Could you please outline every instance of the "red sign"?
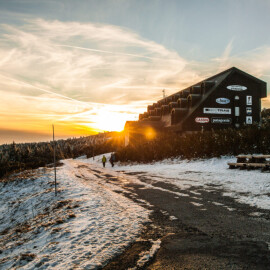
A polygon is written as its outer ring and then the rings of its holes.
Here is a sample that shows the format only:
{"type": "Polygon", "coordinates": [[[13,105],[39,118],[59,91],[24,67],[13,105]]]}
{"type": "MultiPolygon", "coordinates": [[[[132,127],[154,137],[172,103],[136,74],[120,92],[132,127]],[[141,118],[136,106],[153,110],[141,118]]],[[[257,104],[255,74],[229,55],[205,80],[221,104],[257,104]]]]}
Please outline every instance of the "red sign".
{"type": "Polygon", "coordinates": [[[197,117],[195,120],[195,122],[200,123],[209,123],[209,121],[210,121],[208,117],[197,117]]]}

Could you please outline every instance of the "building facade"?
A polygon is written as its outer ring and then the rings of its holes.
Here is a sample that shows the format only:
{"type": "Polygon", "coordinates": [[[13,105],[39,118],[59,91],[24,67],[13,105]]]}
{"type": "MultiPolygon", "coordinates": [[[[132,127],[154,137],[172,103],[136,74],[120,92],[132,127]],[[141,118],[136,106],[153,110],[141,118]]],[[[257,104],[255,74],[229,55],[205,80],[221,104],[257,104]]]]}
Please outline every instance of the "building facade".
{"type": "Polygon", "coordinates": [[[238,127],[244,124],[251,124],[255,122],[260,122],[261,104],[261,98],[265,98],[267,95],[266,82],[252,76],[234,67],[207,79],[160,100],[148,106],[147,111],[139,116],[139,121],[158,121],[162,122],[164,127],[170,127],[174,126],[183,131],[201,130],[202,125],[206,129],[230,127],[238,127]]]}
{"type": "Polygon", "coordinates": [[[169,129],[178,132],[185,132],[229,128],[238,128],[244,125],[249,125],[261,122],[261,99],[267,97],[267,86],[265,82],[249,74],[234,67],[231,68],[213,76],[149,105],[146,112],[139,115],[139,121],[129,121],[126,123],[125,130],[128,137],[132,134],[142,134],[143,131],[152,127],[155,130],[160,130],[169,129]]]}

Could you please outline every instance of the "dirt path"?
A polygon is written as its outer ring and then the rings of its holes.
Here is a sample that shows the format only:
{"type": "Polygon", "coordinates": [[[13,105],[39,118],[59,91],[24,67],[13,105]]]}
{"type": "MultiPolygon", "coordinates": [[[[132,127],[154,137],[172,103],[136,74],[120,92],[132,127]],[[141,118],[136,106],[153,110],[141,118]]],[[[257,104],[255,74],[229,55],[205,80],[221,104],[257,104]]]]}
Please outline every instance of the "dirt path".
{"type": "Polygon", "coordinates": [[[268,210],[262,210],[240,203],[229,197],[222,196],[222,190],[213,187],[209,192],[201,188],[192,188],[184,191],[171,184],[166,184],[161,182],[151,183],[153,188],[143,184],[150,181],[143,172],[139,173],[124,173],[125,177],[116,177],[100,169],[96,169],[91,165],[90,170],[97,175],[100,181],[120,186],[129,192],[123,192],[124,195],[152,210],[151,218],[152,223],[148,224],[142,233],[141,238],[122,254],[111,261],[104,269],[128,269],[134,267],[138,261],[142,253],[149,249],[152,242],[161,239],[161,244],[160,248],[153,258],[149,260],[147,264],[136,269],[270,269],[270,214],[268,210]],[[141,182],[129,181],[129,175],[136,176],[141,182]]]}

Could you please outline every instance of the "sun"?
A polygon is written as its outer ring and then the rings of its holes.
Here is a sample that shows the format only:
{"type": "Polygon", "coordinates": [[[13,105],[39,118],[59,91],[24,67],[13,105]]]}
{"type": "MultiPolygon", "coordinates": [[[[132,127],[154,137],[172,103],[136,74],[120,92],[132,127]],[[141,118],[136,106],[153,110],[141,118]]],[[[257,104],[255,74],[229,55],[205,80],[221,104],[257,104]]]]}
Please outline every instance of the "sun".
{"type": "Polygon", "coordinates": [[[106,131],[119,131],[117,132],[123,131],[126,121],[133,121],[138,119],[138,115],[141,111],[142,108],[128,105],[111,105],[107,104],[102,106],[96,107],[86,113],[81,114],[79,119],[82,125],[88,127],[88,128],[97,132],[106,131]]]}
{"type": "Polygon", "coordinates": [[[104,111],[97,114],[95,121],[95,127],[98,129],[106,131],[122,131],[124,128],[125,122],[126,122],[128,118],[128,114],[124,113],[115,112],[111,111],[104,111]]]}

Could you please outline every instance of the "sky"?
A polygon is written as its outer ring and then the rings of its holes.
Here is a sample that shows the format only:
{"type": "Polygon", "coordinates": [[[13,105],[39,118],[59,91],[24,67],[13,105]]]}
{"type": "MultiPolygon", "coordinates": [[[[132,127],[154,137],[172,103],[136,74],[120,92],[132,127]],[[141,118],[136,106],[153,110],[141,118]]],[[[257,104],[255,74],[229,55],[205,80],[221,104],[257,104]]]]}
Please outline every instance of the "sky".
{"type": "MultiPolygon", "coordinates": [[[[132,0],[0,0],[0,143],[40,141],[51,140],[52,124],[55,125],[56,138],[63,138],[85,136],[105,131],[122,130],[126,120],[138,120],[138,114],[143,112],[148,104],[155,102],[162,97],[162,89],[168,95],[224,70],[234,66],[270,83],[270,0],[260,0],[132,0]]],[[[262,107],[270,108],[270,90],[267,97],[262,102],[262,107]]]]}

